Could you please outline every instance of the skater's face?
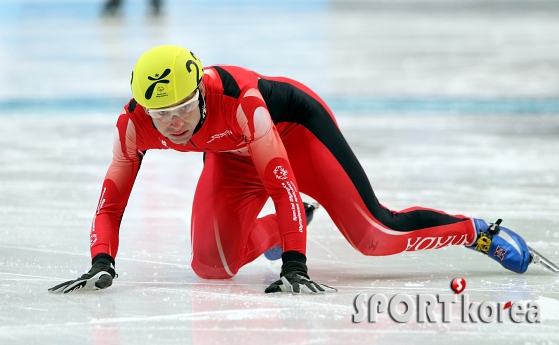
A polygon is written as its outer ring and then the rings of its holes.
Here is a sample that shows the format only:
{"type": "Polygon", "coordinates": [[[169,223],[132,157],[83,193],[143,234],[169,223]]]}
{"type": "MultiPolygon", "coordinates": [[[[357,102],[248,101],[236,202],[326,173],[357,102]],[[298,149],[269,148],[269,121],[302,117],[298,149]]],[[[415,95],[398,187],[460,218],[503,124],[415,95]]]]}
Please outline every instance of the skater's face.
{"type": "Polygon", "coordinates": [[[154,124],[158,131],[174,143],[179,144],[186,144],[192,136],[193,132],[200,120],[199,97],[201,91],[200,87],[184,99],[166,108],[150,109],[145,110],[152,118],[154,124]]]}

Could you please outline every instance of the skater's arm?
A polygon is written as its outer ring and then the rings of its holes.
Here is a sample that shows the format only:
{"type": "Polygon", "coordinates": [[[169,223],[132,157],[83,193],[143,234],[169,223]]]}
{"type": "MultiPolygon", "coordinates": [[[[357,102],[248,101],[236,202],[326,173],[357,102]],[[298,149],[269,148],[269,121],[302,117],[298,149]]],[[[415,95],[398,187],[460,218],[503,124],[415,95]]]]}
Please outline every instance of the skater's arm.
{"type": "Polygon", "coordinates": [[[113,146],[113,158],[104,180],[98,204],[92,224],[90,236],[90,249],[92,259],[101,254],[107,254],[114,259],[117,253],[119,241],[119,231],[121,220],[137,175],[144,152],[140,151],[138,144],[139,140],[134,123],[124,111],[119,118],[113,146]]]}
{"type": "Polygon", "coordinates": [[[95,290],[104,289],[112,285],[112,281],[118,276],[115,271],[115,259],[118,248],[118,237],[120,222],[134,183],[144,153],[139,150],[135,127],[125,109],[117,121],[117,130],[114,141],[113,152],[113,158],[104,180],[99,201],[93,221],[90,236],[90,247],[92,259],[92,266],[90,270],[76,279],[67,281],[50,288],[48,292],[65,294],[80,290],[95,290]]]}
{"type": "Polygon", "coordinates": [[[306,226],[304,218],[304,207],[299,193],[297,184],[284,145],[272,120],[266,105],[259,91],[255,89],[249,89],[242,93],[236,116],[240,129],[245,137],[256,169],[266,189],[274,203],[276,211],[280,233],[282,237],[284,251],[295,251],[305,254],[306,250],[306,226]]]}

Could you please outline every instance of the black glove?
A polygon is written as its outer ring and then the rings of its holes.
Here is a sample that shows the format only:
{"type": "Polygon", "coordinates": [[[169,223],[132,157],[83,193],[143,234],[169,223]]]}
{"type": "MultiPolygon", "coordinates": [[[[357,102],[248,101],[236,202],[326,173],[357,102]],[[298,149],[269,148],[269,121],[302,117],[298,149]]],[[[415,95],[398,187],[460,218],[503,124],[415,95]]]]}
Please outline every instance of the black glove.
{"type": "Polygon", "coordinates": [[[113,258],[105,254],[100,254],[94,258],[92,266],[88,273],[83,274],[80,278],[68,281],[48,289],[49,292],[54,293],[69,293],[78,290],[92,291],[107,288],[112,285],[112,280],[118,277],[115,271],[113,258]]]}
{"type": "MultiPolygon", "coordinates": [[[[301,260],[290,260],[286,261],[286,257],[295,252],[286,252],[282,254],[283,263],[280,275],[281,279],[271,284],[265,291],[265,293],[286,292],[290,292],[294,294],[299,294],[302,292],[312,294],[331,292],[338,292],[335,288],[330,287],[326,285],[316,283],[311,281],[307,273],[308,270],[306,264],[301,260]]],[[[301,255],[306,262],[306,257],[300,253],[296,253],[301,255]]]]}

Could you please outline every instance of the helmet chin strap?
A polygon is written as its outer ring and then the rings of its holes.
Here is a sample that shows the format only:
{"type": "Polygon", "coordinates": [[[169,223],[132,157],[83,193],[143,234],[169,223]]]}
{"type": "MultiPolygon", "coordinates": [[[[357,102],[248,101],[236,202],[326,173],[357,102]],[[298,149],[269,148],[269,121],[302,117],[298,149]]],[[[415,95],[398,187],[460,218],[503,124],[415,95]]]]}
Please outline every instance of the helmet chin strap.
{"type": "Polygon", "coordinates": [[[201,92],[200,92],[199,96],[200,106],[199,105],[200,112],[200,119],[193,132],[193,135],[197,133],[204,123],[206,118],[206,106],[204,97],[203,97],[201,92]]]}

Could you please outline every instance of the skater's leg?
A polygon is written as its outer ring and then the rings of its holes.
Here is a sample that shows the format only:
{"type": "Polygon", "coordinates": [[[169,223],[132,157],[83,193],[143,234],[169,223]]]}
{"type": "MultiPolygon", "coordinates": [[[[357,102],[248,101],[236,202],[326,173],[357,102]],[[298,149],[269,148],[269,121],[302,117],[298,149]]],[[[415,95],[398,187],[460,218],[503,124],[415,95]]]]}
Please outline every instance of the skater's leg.
{"type": "MultiPolygon", "coordinates": [[[[330,148],[305,127],[300,127],[293,131],[290,137],[297,138],[304,137],[306,145],[297,144],[298,140],[285,139],[285,144],[301,191],[317,200],[325,209],[350,244],[365,255],[389,255],[408,250],[420,250],[438,248],[453,244],[469,245],[474,242],[475,236],[472,220],[464,216],[453,216],[440,211],[427,208],[416,207],[397,212],[389,210],[379,203],[362,168],[340,133],[336,133],[337,127],[332,123],[335,128],[328,136],[336,138],[335,151],[330,148]]],[[[323,123],[320,128],[326,128],[323,123]]]]}
{"type": "Polygon", "coordinates": [[[244,158],[230,154],[207,154],[204,167],[195,194],[193,205],[191,233],[192,249],[192,267],[196,274],[204,278],[229,278],[235,275],[242,266],[254,260],[266,250],[281,243],[275,215],[270,215],[254,221],[265,204],[268,197],[249,158],[244,158]]]}
{"type": "Polygon", "coordinates": [[[162,4],[162,0],[150,0],[151,5],[152,9],[152,13],[154,16],[158,16],[161,14],[162,4]]]}
{"type": "Polygon", "coordinates": [[[107,0],[104,5],[102,14],[104,15],[113,16],[117,14],[122,6],[122,0],[107,0]]]}
{"type": "MultiPolygon", "coordinates": [[[[523,274],[531,261],[530,250],[522,237],[507,228],[497,226],[493,233],[488,230],[489,226],[485,221],[458,215],[449,215],[441,211],[420,207],[414,207],[398,212],[388,210],[378,202],[361,167],[339,133],[336,142],[321,141],[305,128],[298,136],[306,136],[308,144],[306,149],[300,146],[290,157],[301,191],[313,197],[325,207],[338,227],[351,244],[362,253],[368,255],[387,255],[407,251],[435,249],[450,245],[464,245],[483,252],[509,270],[523,274]]],[[[328,138],[336,138],[336,130],[332,124],[332,130],[328,138]]]]}
{"type": "MultiPolygon", "coordinates": [[[[283,78],[274,78],[273,87],[263,84],[261,90],[265,98],[270,99],[270,113],[280,131],[301,191],[316,199],[326,209],[337,226],[351,245],[366,255],[386,255],[409,251],[441,248],[450,245],[464,245],[477,247],[478,241],[487,227],[486,222],[460,215],[449,215],[442,211],[421,207],[414,207],[398,212],[389,210],[379,203],[372,189],[367,176],[340,131],[330,109],[314,92],[298,82],[283,78]],[[294,101],[287,109],[279,103],[274,103],[274,95],[286,95],[294,101]]],[[[493,237],[492,246],[488,247],[488,254],[496,257],[505,268],[522,273],[534,255],[540,258],[546,268],[557,271],[556,266],[540,255],[529,252],[524,240],[509,229],[503,228],[501,232],[493,237]],[[511,256],[501,260],[502,249],[499,244],[506,248],[511,256]]]]}
{"type": "Polygon", "coordinates": [[[261,88],[265,98],[269,98],[269,109],[282,137],[285,146],[301,192],[310,195],[324,207],[345,237],[356,249],[367,255],[389,255],[408,250],[421,250],[441,247],[453,244],[471,245],[474,241],[476,234],[472,219],[461,215],[450,215],[438,210],[421,207],[415,207],[398,212],[390,210],[379,203],[373,191],[367,176],[339,129],[331,111],[319,97],[302,84],[283,78],[275,78],[272,86],[263,84],[261,88]],[[273,101],[275,94],[295,100],[288,109],[273,101]]]}

